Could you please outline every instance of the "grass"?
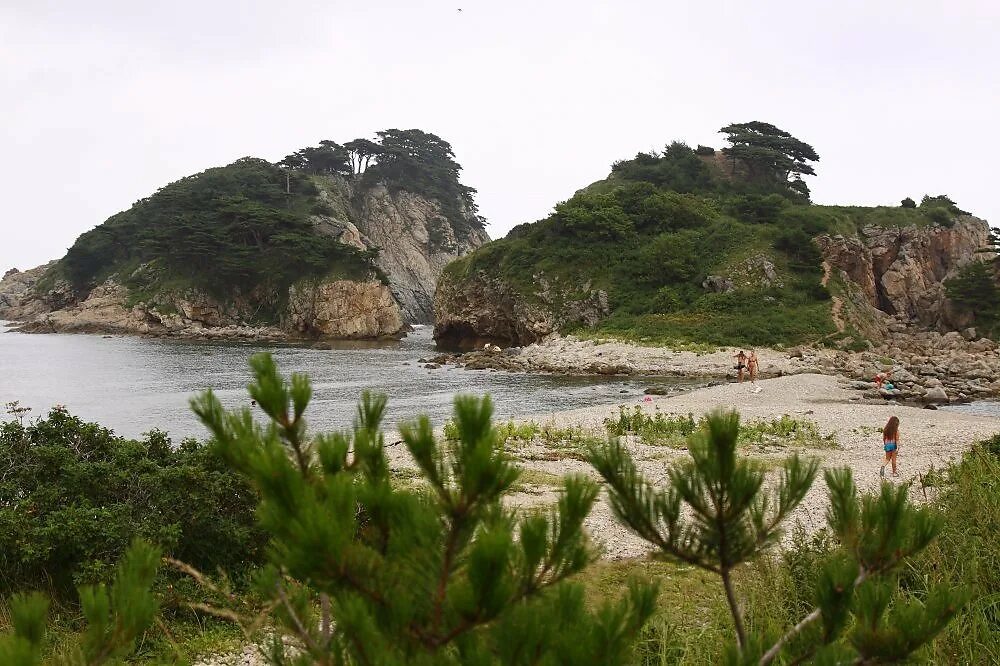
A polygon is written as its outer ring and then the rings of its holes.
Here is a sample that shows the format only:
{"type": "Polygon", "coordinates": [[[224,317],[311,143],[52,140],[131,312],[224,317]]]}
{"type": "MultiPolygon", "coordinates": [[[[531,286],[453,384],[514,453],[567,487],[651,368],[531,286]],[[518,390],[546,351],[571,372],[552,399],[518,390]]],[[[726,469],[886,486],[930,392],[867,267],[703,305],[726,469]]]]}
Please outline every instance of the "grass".
{"type": "Polygon", "coordinates": [[[721,656],[718,646],[731,637],[732,631],[722,587],[714,575],[692,567],[654,559],[638,559],[615,561],[598,561],[576,578],[584,587],[589,606],[596,609],[603,601],[619,598],[631,577],[659,583],[659,596],[656,614],[643,632],[636,650],[636,663],[644,665],[665,664],[705,665],[718,663],[721,656]]]}
{"type": "Polygon", "coordinates": [[[830,301],[801,305],[782,301],[775,297],[773,301],[764,299],[768,294],[731,292],[727,294],[714,294],[710,301],[680,312],[633,315],[613,314],[592,330],[593,336],[612,337],[627,341],[682,349],[687,345],[695,345],[696,349],[711,350],[726,346],[760,346],[793,345],[823,337],[836,331],[830,315],[830,301]]]}
{"type": "MultiPolygon", "coordinates": [[[[939,537],[901,576],[901,585],[918,597],[934,583],[965,586],[974,593],[973,600],[942,633],[926,652],[929,663],[957,664],[974,663],[1000,663],[1000,435],[978,445],[959,462],[951,465],[944,473],[945,478],[936,502],[943,514],[943,530],[939,537]]],[[[940,475],[934,482],[941,483],[940,475]]]]}
{"type": "MultiPolygon", "coordinates": [[[[593,439],[593,435],[579,426],[571,426],[561,427],[551,423],[541,424],[533,421],[527,422],[506,421],[494,425],[498,439],[507,451],[525,459],[559,460],[568,458],[580,460],[584,459],[584,451],[588,443],[593,439]],[[544,449],[544,453],[529,452],[526,456],[522,451],[530,447],[540,447],[544,449]]],[[[458,436],[456,424],[450,420],[443,425],[443,432],[446,440],[457,441],[458,436]]]]}
{"type": "MultiPolygon", "coordinates": [[[[608,436],[637,435],[646,445],[686,448],[687,438],[703,425],[705,417],[696,420],[692,414],[680,415],[665,414],[656,409],[651,415],[637,405],[631,408],[621,405],[617,417],[605,419],[604,423],[608,436]]],[[[750,421],[742,421],[740,425],[740,445],[746,447],[751,446],[766,447],[794,447],[818,449],[827,448],[836,448],[837,444],[832,435],[822,436],[815,423],[808,420],[794,418],[786,414],[774,419],[750,421]]]]}
{"type": "MultiPolygon", "coordinates": [[[[130,663],[189,663],[200,657],[239,650],[245,643],[245,638],[239,629],[232,624],[206,615],[177,610],[172,612],[164,612],[163,622],[150,628],[138,641],[134,656],[129,659],[130,663]]],[[[76,610],[61,605],[50,608],[48,625],[43,649],[45,663],[76,663],[64,660],[73,655],[77,647],[83,620],[76,610]]],[[[4,634],[11,630],[11,618],[6,601],[0,603],[0,634],[4,634]]]]}

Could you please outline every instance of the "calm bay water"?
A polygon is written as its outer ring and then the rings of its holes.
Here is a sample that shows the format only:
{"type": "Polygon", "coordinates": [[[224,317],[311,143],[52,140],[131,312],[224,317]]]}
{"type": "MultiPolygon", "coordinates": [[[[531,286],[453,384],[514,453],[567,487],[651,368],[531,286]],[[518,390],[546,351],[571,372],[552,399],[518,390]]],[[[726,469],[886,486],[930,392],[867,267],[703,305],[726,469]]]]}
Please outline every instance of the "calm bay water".
{"type": "Polygon", "coordinates": [[[0,323],[0,405],[15,400],[32,409],[31,417],[45,414],[54,404],[64,405],[74,414],[112,429],[118,434],[133,437],[156,427],[166,431],[176,440],[188,436],[202,437],[206,433],[190,411],[188,401],[195,393],[211,387],[227,406],[249,405],[246,387],[250,379],[247,357],[259,351],[271,351],[282,373],[307,372],[313,381],[314,397],[307,415],[312,428],[332,429],[350,426],[358,396],[366,389],[384,392],[390,397],[386,426],[393,427],[400,421],[425,412],[437,426],[450,416],[452,398],[456,393],[491,394],[499,418],[506,419],[604,403],[637,403],[647,385],[679,386],[669,380],[577,378],[466,370],[447,366],[436,370],[423,369],[416,360],[435,354],[430,327],[421,327],[399,342],[339,342],[334,349],[246,344],[223,344],[99,335],[32,335],[10,332],[0,323]]]}

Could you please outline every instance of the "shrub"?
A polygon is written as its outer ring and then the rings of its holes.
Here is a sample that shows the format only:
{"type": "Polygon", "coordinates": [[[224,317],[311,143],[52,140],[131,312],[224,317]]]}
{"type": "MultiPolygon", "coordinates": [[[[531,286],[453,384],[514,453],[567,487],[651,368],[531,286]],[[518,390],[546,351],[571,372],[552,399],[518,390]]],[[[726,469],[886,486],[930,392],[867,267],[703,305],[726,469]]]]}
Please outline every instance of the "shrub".
{"type": "MultiPolygon", "coordinates": [[[[104,584],[80,587],[79,593],[83,615],[87,622],[84,631],[68,640],[64,638],[57,663],[63,666],[99,666],[106,663],[119,664],[134,651],[136,643],[153,622],[157,611],[157,602],[151,589],[159,564],[160,554],[156,549],[138,540],[124,554],[116,569],[113,583],[108,589],[104,584]]],[[[0,662],[6,666],[40,666],[43,662],[43,652],[49,603],[45,596],[37,592],[32,594],[16,593],[9,602],[12,632],[0,636],[0,662]]],[[[52,664],[53,660],[47,659],[43,663],[52,664]]]]}
{"type": "Polygon", "coordinates": [[[774,247],[787,255],[794,262],[794,266],[812,270],[816,270],[822,260],[819,250],[812,238],[804,231],[800,229],[783,229],[774,241],[774,247]]]}
{"type": "Polygon", "coordinates": [[[916,203],[911,197],[905,197],[901,202],[901,207],[905,208],[909,208],[911,209],[916,208],[916,203]]]}
{"type": "Polygon", "coordinates": [[[776,223],[779,213],[790,204],[785,197],[777,194],[760,195],[754,194],[735,196],[729,201],[728,208],[729,214],[743,222],[754,224],[776,223]]]}
{"type": "Polygon", "coordinates": [[[167,553],[213,571],[221,566],[238,575],[260,561],[263,538],[254,525],[255,494],[247,484],[234,477],[211,448],[188,439],[176,450],[163,432],[153,431],[140,440],[123,439],[95,424],[87,424],[57,406],[45,418],[26,425],[17,420],[0,424],[0,463],[7,472],[0,479],[0,592],[49,585],[56,596],[67,596],[77,584],[104,581],[136,535],[160,546],[167,553]]]}
{"type": "Polygon", "coordinates": [[[712,147],[699,144],[695,149],[695,153],[698,155],[706,156],[715,154],[716,150],[712,147]]]}
{"type": "Polygon", "coordinates": [[[976,261],[969,264],[960,270],[958,274],[945,282],[946,296],[963,310],[974,313],[976,325],[989,335],[995,335],[1000,318],[1000,287],[998,287],[996,278],[988,263],[976,261]]]}
{"type": "Polygon", "coordinates": [[[946,208],[940,207],[932,207],[924,214],[934,223],[943,226],[947,226],[949,227],[954,225],[954,220],[952,215],[946,208]]]}

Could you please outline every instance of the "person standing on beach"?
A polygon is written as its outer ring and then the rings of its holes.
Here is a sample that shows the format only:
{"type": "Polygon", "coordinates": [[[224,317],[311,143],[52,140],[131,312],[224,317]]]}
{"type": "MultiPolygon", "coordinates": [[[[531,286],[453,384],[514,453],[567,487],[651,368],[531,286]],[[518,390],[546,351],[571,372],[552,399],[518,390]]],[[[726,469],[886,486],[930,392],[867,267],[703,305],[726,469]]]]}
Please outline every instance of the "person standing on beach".
{"type": "Polygon", "coordinates": [[[734,357],[737,363],[736,367],[738,374],[738,383],[742,383],[744,379],[744,372],[747,368],[747,356],[744,350],[740,350],[734,357]]]}
{"type": "Polygon", "coordinates": [[[759,363],[756,351],[752,349],[747,360],[747,367],[749,374],[751,384],[754,386],[753,392],[759,392],[760,388],[755,384],[759,369],[759,363]]]}
{"type": "Polygon", "coordinates": [[[893,477],[897,477],[897,459],[899,443],[899,420],[897,416],[892,416],[887,423],[883,430],[883,446],[885,454],[885,459],[880,469],[880,476],[885,478],[885,468],[886,464],[891,464],[891,472],[893,477]]]}

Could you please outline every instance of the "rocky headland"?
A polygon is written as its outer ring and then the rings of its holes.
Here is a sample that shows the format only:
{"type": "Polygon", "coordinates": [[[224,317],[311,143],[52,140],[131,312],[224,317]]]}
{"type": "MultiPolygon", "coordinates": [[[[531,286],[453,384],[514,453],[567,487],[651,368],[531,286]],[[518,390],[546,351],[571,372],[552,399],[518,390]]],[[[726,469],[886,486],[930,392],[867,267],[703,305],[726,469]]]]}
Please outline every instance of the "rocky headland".
{"type": "MultiPolygon", "coordinates": [[[[456,181],[457,165],[447,157],[407,156],[403,167],[384,157],[384,176],[373,167],[355,173],[347,166],[342,148],[330,148],[301,150],[279,165],[249,158],[174,183],[80,237],[63,259],[26,271],[9,270],[0,281],[0,319],[17,322],[19,331],[111,333],[198,338],[280,340],[399,337],[411,324],[431,322],[433,294],[444,265],[489,241],[469,190],[456,181]],[[312,166],[304,154],[323,167],[312,166]]],[[[419,133],[410,143],[438,145],[436,137],[419,133]]]]}

